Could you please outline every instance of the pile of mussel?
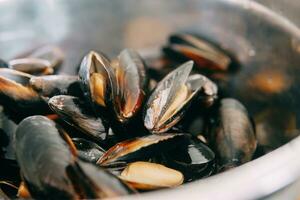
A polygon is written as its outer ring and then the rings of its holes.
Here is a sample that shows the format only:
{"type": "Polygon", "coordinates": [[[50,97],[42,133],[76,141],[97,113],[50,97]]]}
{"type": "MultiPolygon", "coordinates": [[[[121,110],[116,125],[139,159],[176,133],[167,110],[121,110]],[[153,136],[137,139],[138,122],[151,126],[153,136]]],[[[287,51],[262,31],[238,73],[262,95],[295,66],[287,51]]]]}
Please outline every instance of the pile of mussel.
{"type": "Polygon", "coordinates": [[[0,198],[74,199],[91,198],[108,198],[166,188],[177,187],[184,183],[204,178],[240,165],[253,159],[257,146],[254,123],[244,105],[236,99],[228,97],[223,98],[218,90],[218,85],[208,76],[201,74],[198,70],[224,72],[234,69],[236,65],[234,58],[217,46],[192,34],[180,33],[170,36],[169,42],[162,50],[164,59],[142,58],[136,50],[124,49],[116,58],[110,59],[102,53],[94,51],[87,53],[79,66],[78,75],[53,75],[64,60],[63,51],[54,46],[39,47],[23,54],[7,62],[1,60],[0,77],[0,129],[1,146],[0,153],[1,165],[0,188],[0,198]],[[157,69],[157,63],[168,66],[157,69]]]}

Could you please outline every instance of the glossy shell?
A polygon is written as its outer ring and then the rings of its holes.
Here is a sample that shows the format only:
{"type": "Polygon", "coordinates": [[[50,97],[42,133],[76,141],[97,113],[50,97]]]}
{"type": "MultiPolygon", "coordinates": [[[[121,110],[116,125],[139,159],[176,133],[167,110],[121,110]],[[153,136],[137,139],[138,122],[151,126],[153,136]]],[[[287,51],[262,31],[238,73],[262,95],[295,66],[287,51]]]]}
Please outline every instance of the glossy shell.
{"type": "Polygon", "coordinates": [[[198,67],[204,69],[224,71],[227,71],[231,62],[231,58],[227,55],[222,50],[211,43],[201,38],[191,34],[185,33],[179,33],[170,36],[169,39],[170,44],[164,48],[164,52],[172,58],[178,59],[182,61],[193,60],[198,67]]]}
{"type": "Polygon", "coordinates": [[[24,119],[18,126],[15,137],[16,156],[25,180],[28,184],[30,192],[34,198],[47,198],[51,197],[56,198],[62,198],[69,199],[75,196],[75,191],[66,174],[66,167],[74,163],[74,158],[70,151],[66,142],[61,138],[59,130],[56,127],[55,123],[43,116],[35,116],[24,119]]]}
{"type": "Polygon", "coordinates": [[[186,183],[187,182],[210,176],[215,170],[215,154],[208,146],[197,139],[192,139],[194,140],[190,140],[190,144],[188,146],[177,149],[170,152],[165,155],[165,158],[167,161],[166,165],[172,168],[181,171],[184,175],[186,183]]]}
{"type": "Polygon", "coordinates": [[[140,109],[142,104],[145,97],[145,90],[147,86],[147,82],[145,66],[144,62],[136,51],[129,49],[125,49],[119,54],[117,63],[114,68],[117,81],[117,93],[114,104],[117,114],[117,119],[122,122],[127,120],[135,115],[140,109]]]}
{"type": "Polygon", "coordinates": [[[79,78],[77,76],[63,75],[51,75],[47,76],[43,76],[33,77],[30,79],[30,83],[31,87],[41,95],[45,97],[51,97],[57,95],[70,95],[81,96],[82,91],[81,93],[79,78]]]}
{"type": "Polygon", "coordinates": [[[104,55],[91,51],[84,57],[80,66],[79,75],[81,82],[81,87],[87,100],[91,105],[92,107],[97,108],[102,107],[107,107],[114,98],[116,93],[116,81],[113,70],[108,59],[104,55]]]}
{"type": "Polygon", "coordinates": [[[4,105],[9,109],[15,112],[19,113],[19,116],[23,115],[27,116],[29,115],[41,113],[45,113],[49,112],[48,106],[40,96],[30,87],[29,82],[31,75],[13,70],[12,69],[0,68],[0,102],[4,105]]]}
{"type": "Polygon", "coordinates": [[[202,101],[206,103],[211,105],[216,97],[217,92],[217,88],[214,83],[204,76],[199,74],[195,75],[189,76],[193,66],[193,62],[190,61],[183,64],[176,69],[171,72],[162,80],[157,84],[157,86],[149,98],[145,108],[144,121],[144,125],[150,132],[155,133],[160,133],[165,132],[171,128],[181,120],[191,104],[198,96],[203,97],[202,101]]]}
{"type": "Polygon", "coordinates": [[[162,134],[160,135],[151,135],[132,139],[120,142],[112,147],[98,160],[97,164],[102,165],[107,165],[122,161],[129,162],[136,161],[140,159],[146,159],[155,155],[162,153],[162,151],[167,151],[171,149],[175,148],[179,145],[185,145],[186,136],[183,134],[162,134]]]}
{"type": "Polygon", "coordinates": [[[245,107],[238,101],[234,99],[226,98],[221,100],[220,105],[218,109],[214,124],[210,134],[210,142],[214,148],[216,152],[218,160],[219,167],[221,168],[227,169],[244,163],[250,161],[255,151],[257,142],[255,136],[253,124],[250,119],[247,111],[245,107]]]}
{"type": "Polygon", "coordinates": [[[105,140],[107,133],[105,125],[102,119],[98,117],[96,117],[86,104],[81,100],[79,98],[65,95],[59,95],[51,98],[48,102],[51,109],[61,117],[68,123],[77,128],[89,136],[99,141],[105,140]]]}
{"type": "Polygon", "coordinates": [[[81,138],[72,138],[72,140],[77,149],[77,153],[80,158],[89,162],[96,163],[99,158],[105,153],[105,150],[95,143],[91,141],[81,138]]]}

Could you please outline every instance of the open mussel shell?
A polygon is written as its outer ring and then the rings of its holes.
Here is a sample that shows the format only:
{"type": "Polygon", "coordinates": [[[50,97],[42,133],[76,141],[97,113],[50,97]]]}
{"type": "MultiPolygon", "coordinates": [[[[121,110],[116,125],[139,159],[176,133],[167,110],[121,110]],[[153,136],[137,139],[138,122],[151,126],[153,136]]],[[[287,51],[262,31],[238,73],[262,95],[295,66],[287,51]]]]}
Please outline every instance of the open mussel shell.
{"type": "Polygon", "coordinates": [[[97,140],[98,141],[102,141],[106,139],[107,133],[107,129],[104,121],[100,118],[94,115],[94,114],[85,102],[81,100],[77,97],[74,97],[66,95],[59,95],[51,98],[48,102],[50,108],[64,120],[87,135],[97,140]]]}
{"type": "Polygon", "coordinates": [[[77,150],[77,155],[82,159],[89,162],[96,163],[99,158],[105,153],[105,150],[95,143],[91,141],[87,140],[83,138],[72,138],[72,140],[77,150]]]}
{"type": "Polygon", "coordinates": [[[152,135],[147,136],[126,140],[118,143],[109,149],[97,162],[97,164],[105,166],[106,165],[110,165],[117,162],[123,161],[128,163],[130,162],[137,161],[143,159],[147,159],[163,152],[166,152],[181,145],[183,146],[185,145],[187,136],[184,134],[178,134],[168,133],[170,134],[152,135]]]}
{"type": "Polygon", "coordinates": [[[34,75],[46,75],[53,74],[54,71],[52,67],[50,62],[48,60],[37,58],[22,58],[18,59],[14,59],[9,61],[9,67],[12,69],[26,73],[34,75]]]}
{"type": "Polygon", "coordinates": [[[96,109],[106,107],[112,103],[110,102],[114,102],[114,98],[116,93],[116,79],[114,75],[113,68],[112,68],[109,60],[103,55],[97,52],[91,51],[84,57],[80,66],[79,75],[81,87],[88,102],[91,103],[91,106],[96,109]]]}
{"type": "Polygon", "coordinates": [[[41,113],[45,113],[49,112],[48,106],[42,98],[30,87],[29,82],[32,77],[31,75],[13,70],[12,69],[0,68],[0,102],[7,108],[13,111],[18,113],[18,115],[23,115],[27,116],[29,115],[41,113]]]}
{"type": "Polygon", "coordinates": [[[183,111],[182,111],[181,107],[185,107],[185,102],[189,95],[189,92],[185,84],[186,81],[191,71],[193,66],[193,61],[184,64],[180,66],[175,70],[168,74],[164,79],[160,81],[155,89],[149,98],[145,109],[144,120],[144,124],[147,129],[154,133],[159,133],[167,131],[169,129],[179,121],[183,111]]]}
{"type": "Polygon", "coordinates": [[[147,162],[143,162],[139,161],[139,162],[130,163],[122,172],[119,177],[133,187],[140,190],[152,190],[162,188],[166,188],[180,186],[183,182],[184,178],[182,173],[173,169],[164,166],[164,165],[153,163],[147,162]]]}
{"type": "Polygon", "coordinates": [[[22,53],[15,58],[16,59],[30,58],[39,59],[48,61],[49,65],[52,69],[58,68],[62,63],[64,59],[64,54],[62,50],[57,46],[53,45],[44,45],[39,47],[38,47],[22,53]]]}
{"type": "Polygon", "coordinates": [[[257,143],[255,135],[255,129],[254,125],[250,119],[248,113],[246,109],[238,100],[229,98],[225,98],[220,101],[220,105],[217,109],[214,119],[212,121],[211,129],[209,133],[209,142],[212,146],[216,153],[218,161],[219,170],[225,170],[242,164],[251,160],[256,148],[257,143]]]}
{"type": "Polygon", "coordinates": [[[218,48],[211,43],[201,38],[191,34],[185,33],[177,33],[179,34],[174,34],[170,36],[169,41],[170,44],[164,48],[164,52],[172,58],[178,59],[182,61],[193,60],[198,67],[204,69],[224,71],[228,71],[230,65],[232,61],[230,57],[222,50],[218,48]]]}
{"type": "Polygon", "coordinates": [[[202,90],[205,97],[210,96],[205,101],[209,102],[214,100],[217,90],[215,84],[205,77],[201,75],[197,75],[189,76],[193,66],[193,61],[190,61],[183,64],[176,69],[169,73],[164,79],[160,81],[148,100],[145,110],[144,117],[144,125],[150,132],[155,133],[161,133],[165,132],[171,128],[180,121],[191,104],[201,92],[202,90]]]}
{"type": "Polygon", "coordinates": [[[57,129],[55,123],[47,118],[42,116],[33,116],[25,119],[20,123],[15,134],[16,157],[29,190],[33,198],[57,198],[70,199],[76,196],[75,191],[65,172],[67,166],[74,164],[74,157],[71,152],[67,143],[62,139],[60,130],[57,129]]]}
{"type": "Polygon", "coordinates": [[[164,155],[165,163],[167,166],[182,172],[185,178],[185,182],[187,182],[201,178],[210,176],[215,170],[215,155],[213,151],[204,143],[197,139],[191,139],[188,146],[179,148],[171,151],[164,155]]]}
{"type": "Polygon", "coordinates": [[[41,96],[46,97],[52,97],[56,95],[63,95],[82,96],[82,92],[80,86],[79,78],[77,76],[65,75],[51,75],[47,76],[40,76],[32,77],[30,80],[30,84],[33,89],[38,92],[41,96]]]}

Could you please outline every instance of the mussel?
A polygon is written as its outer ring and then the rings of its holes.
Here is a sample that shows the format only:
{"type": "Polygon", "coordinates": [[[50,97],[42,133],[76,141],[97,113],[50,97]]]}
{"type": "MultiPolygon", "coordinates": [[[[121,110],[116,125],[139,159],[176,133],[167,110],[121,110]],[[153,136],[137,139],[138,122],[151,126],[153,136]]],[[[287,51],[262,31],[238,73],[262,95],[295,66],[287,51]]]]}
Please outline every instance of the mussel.
{"type": "Polygon", "coordinates": [[[99,108],[107,107],[107,104],[114,99],[116,93],[116,89],[115,87],[116,83],[116,79],[114,75],[113,69],[110,65],[110,61],[102,54],[92,51],[84,57],[80,66],[79,73],[79,77],[81,81],[81,87],[88,102],[90,102],[92,107],[97,110],[99,108]]]}
{"type": "Polygon", "coordinates": [[[65,133],[53,122],[47,118],[42,116],[33,116],[25,119],[20,123],[16,132],[15,141],[17,160],[20,166],[26,184],[33,198],[52,199],[98,198],[107,197],[115,197],[121,195],[129,194],[133,192],[129,187],[115,176],[91,163],[86,163],[77,159],[64,138],[65,133]]]}
{"type": "Polygon", "coordinates": [[[215,84],[205,77],[201,75],[195,75],[189,76],[193,66],[193,61],[190,61],[183,64],[173,71],[168,74],[164,79],[160,81],[155,89],[149,98],[145,108],[144,123],[145,127],[152,133],[160,133],[165,132],[171,128],[177,123],[179,122],[184,115],[185,112],[191,104],[200,94],[204,94],[205,100],[208,104],[212,104],[212,103],[216,96],[217,88],[215,84]]]}
{"type": "Polygon", "coordinates": [[[122,122],[127,121],[137,113],[140,109],[142,104],[145,97],[145,91],[148,84],[146,76],[145,64],[141,58],[138,53],[133,50],[129,49],[124,49],[118,57],[118,63],[114,68],[117,81],[117,93],[115,99],[115,105],[116,113],[118,121],[122,122]]]}
{"type": "Polygon", "coordinates": [[[257,143],[255,136],[255,128],[249,117],[248,113],[245,107],[237,100],[230,98],[225,98],[220,101],[220,105],[216,112],[217,112],[212,124],[212,127],[210,133],[210,143],[213,147],[217,155],[218,160],[219,170],[225,170],[242,164],[246,162],[250,161],[255,151],[257,143]]]}
{"type": "Polygon", "coordinates": [[[7,108],[15,112],[20,116],[21,114],[27,116],[32,114],[45,113],[49,111],[48,107],[44,100],[29,86],[29,81],[32,76],[28,74],[16,71],[11,69],[1,68],[0,71],[0,102],[7,108]]]}
{"type": "Polygon", "coordinates": [[[26,73],[34,75],[45,75],[52,74],[54,70],[53,69],[51,64],[48,60],[37,58],[22,58],[18,59],[14,59],[9,61],[9,67],[12,69],[26,73]]]}
{"type": "Polygon", "coordinates": [[[60,133],[53,122],[47,118],[42,116],[34,116],[24,119],[19,125],[15,137],[15,143],[17,160],[20,166],[22,174],[34,199],[35,198],[57,198],[72,199],[72,197],[76,197],[76,192],[66,174],[66,167],[74,164],[75,158],[72,154],[66,142],[61,138],[60,133]]]}
{"type": "Polygon", "coordinates": [[[116,144],[107,151],[97,162],[97,164],[102,165],[109,165],[113,164],[117,162],[123,161],[128,163],[131,162],[149,158],[158,154],[163,151],[167,152],[169,150],[181,145],[185,145],[187,136],[184,134],[179,134],[170,133],[166,134],[156,135],[151,135],[132,139],[126,140],[116,144]]]}
{"type": "Polygon", "coordinates": [[[188,146],[183,146],[179,148],[173,150],[165,154],[164,153],[163,163],[167,166],[177,170],[184,174],[185,182],[189,182],[195,180],[205,177],[207,177],[214,173],[215,169],[215,161],[216,161],[214,152],[204,143],[198,139],[191,139],[188,146]]]}
{"type": "Polygon", "coordinates": [[[169,36],[169,44],[163,49],[166,54],[172,59],[177,59],[181,61],[193,60],[199,68],[211,70],[227,71],[232,61],[230,57],[226,54],[221,49],[216,47],[211,43],[194,35],[186,33],[179,33],[169,36]]]}
{"type": "Polygon", "coordinates": [[[41,96],[46,97],[52,97],[56,95],[69,95],[82,97],[81,92],[79,80],[80,79],[76,76],[64,75],[50,75],[48,76],[44,76],[32,77],[30,80],[30,84],[33,89],[38,92],[41,96]]]}
{"type": "Polygon", "coordinates": [[[66,95],[59,95],[51,98],[48,102],[51,109],[61,117],[65,121],[89,136],[97,140],[98,141],[102,141],[106,139],[107,134],[107,130],[106,123],[101,118],[94,115],[93,111],[89,108],[85,102],[81,100],[77,97],[74,97],[66,95]]]}
{"type": "Polygon", "coordinates": [[[79,75],[82,82],[82,87],[85,94],[94,107],[107,107],[115,117],[116,120],[120,122],[126,122],[135,115],[140,110],[145,94],[145,89],[147,86],[147,82],[144,63],[136,51],[125,49],[120,54],[117,60],[110,62],[104,55],[94,52],[90,52],[83,60],[80,68],[79,75]]]}

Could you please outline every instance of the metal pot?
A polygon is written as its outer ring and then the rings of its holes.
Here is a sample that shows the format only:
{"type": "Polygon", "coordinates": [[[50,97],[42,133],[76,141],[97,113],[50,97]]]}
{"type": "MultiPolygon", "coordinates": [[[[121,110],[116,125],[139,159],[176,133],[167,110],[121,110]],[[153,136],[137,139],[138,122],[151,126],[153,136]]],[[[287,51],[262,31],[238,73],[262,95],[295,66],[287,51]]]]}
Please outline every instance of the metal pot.
{"type": "MultiPolygon", "coordinates": [[[[242,65],[239,72],[232,75],[226,85],[230,96],[234,96],[244,102],[249,109],[251,114],[255,115],[268,107],[277,113],[268,121],[269,125],[277,128],[279,133],[286,131],[281,126],[276,126],[278,121],[287,120],[282,112],[294,113],[297,129],[300,125],[300,91],[298,87],[300,80],[300,30],[289,21],[255,2],[243,0],[211,0],[163,1],[109,0],[92,0],[88,1],[74,0],[72,2],[64,0],[44,0],[11,1],[4,0],[0,2],[0,54],[2,58],[8,59],[24,49],[46,43],[55,43],[64,49],[66,53],[66,60],[59,73],[75,73],[78,64],[85,53],[91,49],[98,50],[105,52],[110,56],[116,55],[122,48],[127,47],[135,48],[144,53],[148,50],[155,49],[165,43],[169,33],[173,31],[188,30],[200,33],[203,36],[219,44],[225,49],[232,53],[242,65]],[[266,73],[266,77],[274,72],[285,76],[281,81],[283,90],[277,91],[256,87],[251,78],[261,72],[266,73]]],[[[282,140],[288,144],[277,143],[277,149],[259,158],[233,170],[191,183],[175,189],[148,193],[142,196],[146,199],[155,199],[159,198],[170,199],[179,198],[200,199],[253,199],[265,197],[283,188],[296,180],[300,175],[300,160],[297,156],[300,152],[300,136],[290,141],[288,139],[282,140]]],[[[133,199],[137,197],[133,196],[125,198],[133,199]]]]}

